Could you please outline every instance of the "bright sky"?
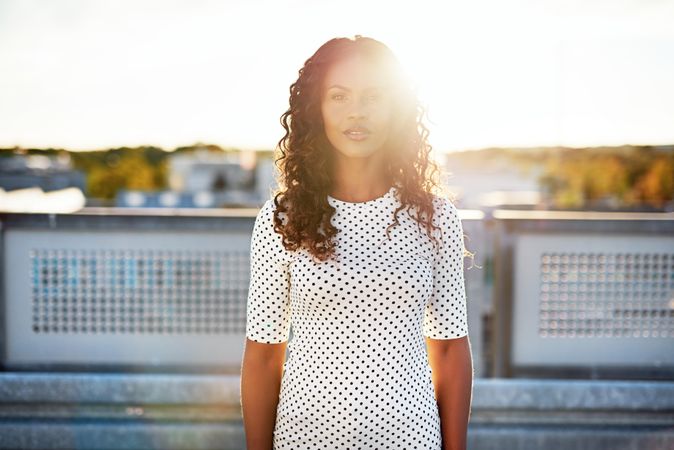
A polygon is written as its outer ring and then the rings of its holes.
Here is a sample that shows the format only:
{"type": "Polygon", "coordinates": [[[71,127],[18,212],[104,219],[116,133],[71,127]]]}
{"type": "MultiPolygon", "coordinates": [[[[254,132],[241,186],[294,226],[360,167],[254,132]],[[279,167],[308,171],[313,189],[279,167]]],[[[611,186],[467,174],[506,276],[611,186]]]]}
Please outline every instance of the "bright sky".
{"type": "Polygon", "coordinates": [[[397,54],[419,85],[431,119],[431,143],[440,151],[496,146],[674,144],[674,0],[466,0],[462,1],[272,0],[211,1],[199,0],[0,0],[0,147],[61,147],[75,150],[156,144],[167,149],[200,142],[254,149],[272,149],[283,134],[278,118],[287,107],[289,88],[302,64],[322,43],[335,36],[367,35],[383,41],[397,54]]]}

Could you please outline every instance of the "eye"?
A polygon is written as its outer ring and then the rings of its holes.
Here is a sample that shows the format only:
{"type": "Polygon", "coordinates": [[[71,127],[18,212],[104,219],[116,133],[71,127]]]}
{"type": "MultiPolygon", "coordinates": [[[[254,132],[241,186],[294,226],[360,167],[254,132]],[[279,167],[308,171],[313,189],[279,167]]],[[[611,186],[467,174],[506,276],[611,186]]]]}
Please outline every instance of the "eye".
{"type": "Polygon", "coordinates": [[[346,96],[343,94],[333,94],[331,97],[331,99],[338,101],[340,101],[344,100],[346,96]]]}

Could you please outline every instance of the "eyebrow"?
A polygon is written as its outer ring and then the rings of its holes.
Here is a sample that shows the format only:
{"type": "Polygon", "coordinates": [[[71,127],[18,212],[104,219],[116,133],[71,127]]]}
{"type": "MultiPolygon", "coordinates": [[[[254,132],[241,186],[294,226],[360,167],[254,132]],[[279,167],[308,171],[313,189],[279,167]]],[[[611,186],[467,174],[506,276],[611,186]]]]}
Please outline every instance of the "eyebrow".
{"type": "MultiPolygon", "coordinates": [[[[337,84],[333,84],[327,88],[328,90],[332,88],[339,88],[350,92],[352,90],[344,86],[337,84]]],[[[371,86],[367,88],[365,89],[367,90],[382,89],[382,87],[380,86],[371,86]]]]}

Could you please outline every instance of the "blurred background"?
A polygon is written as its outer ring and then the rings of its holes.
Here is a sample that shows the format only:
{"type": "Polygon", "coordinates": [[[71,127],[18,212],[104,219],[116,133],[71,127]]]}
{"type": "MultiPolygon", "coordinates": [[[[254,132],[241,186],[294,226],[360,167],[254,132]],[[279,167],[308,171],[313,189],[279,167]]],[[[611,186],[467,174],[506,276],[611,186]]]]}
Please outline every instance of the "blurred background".
{"type": "Polygon", "coordinates": [[[541,0],[376,2],[372,1],[192,1],[0,0],[0,317],[0,448],[165,449],[244,449],[239,398],[239,373],[244,340],[251,232],[256,213],[274,188],[273,150],[284,133],[278,119],[288,106],[288,89],[306,59],[329,38],[360,34],[381,40],[395,52],[414,81],[429,114],[430,141],[446,187],[455,194],[469,250],[476,256],[465,260],[469,329],[476,375],[469,433],[470,449],[673,449],[674,441],[674,0],[541,0]]]}

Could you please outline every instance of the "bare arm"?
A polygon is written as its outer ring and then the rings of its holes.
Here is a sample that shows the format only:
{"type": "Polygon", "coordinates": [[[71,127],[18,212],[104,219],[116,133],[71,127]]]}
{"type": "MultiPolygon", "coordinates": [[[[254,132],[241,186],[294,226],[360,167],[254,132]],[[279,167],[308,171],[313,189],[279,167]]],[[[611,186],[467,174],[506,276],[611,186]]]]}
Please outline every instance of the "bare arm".
{"type": "Polygon", "coordinates": [[[241,397],[242,413],[246,438],[247,450],[272,450],[272,442],[276,416],[276,410],[278,405],[282,372],[287,342],[271,344],[257,342],[246,338],[241,375],[241,397]]]}
{"type": "Polygon", "coordinates": [[[468,335],[453,339],[438,339],[426,338],[429,361],[432,371],[432,375],[441,422],[443,450],[466,450],[467,431],[471,405],[473,374],[472,359],[468,335]]]}

